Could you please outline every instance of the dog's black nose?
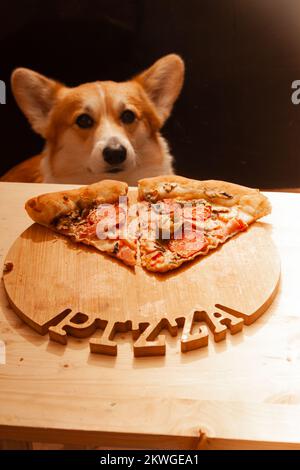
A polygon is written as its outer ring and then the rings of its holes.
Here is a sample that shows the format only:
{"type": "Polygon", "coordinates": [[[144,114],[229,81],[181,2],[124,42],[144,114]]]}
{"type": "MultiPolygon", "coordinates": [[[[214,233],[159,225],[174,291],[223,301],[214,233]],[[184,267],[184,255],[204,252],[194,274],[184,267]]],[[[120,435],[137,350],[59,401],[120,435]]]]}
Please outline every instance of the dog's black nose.
{"type": "Polygon", "coordinates": [[[122,145],[118,144],[119,145],[112,146],[108,146],[103,149],[103,156],[105,161],[111,165],[121,164],[124,160],[125,162],[127,152],[126,148],[122,145]]]}

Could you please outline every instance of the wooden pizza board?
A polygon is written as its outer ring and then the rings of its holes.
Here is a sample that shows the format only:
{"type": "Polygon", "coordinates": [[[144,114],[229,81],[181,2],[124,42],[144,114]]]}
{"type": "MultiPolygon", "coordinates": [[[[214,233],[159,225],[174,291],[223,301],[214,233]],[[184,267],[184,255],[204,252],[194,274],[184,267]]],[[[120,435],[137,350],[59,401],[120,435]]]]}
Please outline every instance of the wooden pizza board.
{"type": "MultiPolygon", "coordinates": [[[[268,308],[276,293],[280,276],[280,260],[271,237],[271,226],[262,222],[257,222],[246,231],[234,237],[209,255],[187,264],[175,271],[164,274],[148,273],[138,266],[134,270],[92,248],[77,244],[37,224],[33,224],[19,236],[8,252],[5,263],[13,269],[4,273],[4,286],[10,302],[15,311],[24,321],[41,334],[49,333],[51,339],[66,345],[68,334],[79,337],[93,336],[90,340],[90,348],[92,352],[117,355],[117,343],[112,339],[118,331],[132,331],[134,355],[139,356],[165,354],[165,341],[162,332],[176,336],[181,328],[180,339],[182,352],[206,346],[211,333],[216,341],[224,340],[228,330],[233,334],[238,333],[244,326],[252,323],[268,308]]],[[[136,197],[134,191],[130,198],[136,197]]]]}

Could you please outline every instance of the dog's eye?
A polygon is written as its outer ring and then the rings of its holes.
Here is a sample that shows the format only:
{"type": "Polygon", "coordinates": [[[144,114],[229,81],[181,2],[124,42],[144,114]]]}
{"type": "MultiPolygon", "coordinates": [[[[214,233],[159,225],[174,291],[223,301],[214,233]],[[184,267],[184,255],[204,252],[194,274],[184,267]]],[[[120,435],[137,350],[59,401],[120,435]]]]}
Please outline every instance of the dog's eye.
{"type": "Polygon", "coordinates": [[[81,128],[85,129],[90,128],[93,126],[94,122],[93,118],[90,115],[86,114],[82,114],[78,116],[76,120],[76,124],[81,128]]]}
{"type": "Polygon", "coordinates": [[[129,110],[124,110],[121,115],[120,117],[121,121],[125,124],[129,124],[133,123],[136,117],[133,111],[129,110]]]}

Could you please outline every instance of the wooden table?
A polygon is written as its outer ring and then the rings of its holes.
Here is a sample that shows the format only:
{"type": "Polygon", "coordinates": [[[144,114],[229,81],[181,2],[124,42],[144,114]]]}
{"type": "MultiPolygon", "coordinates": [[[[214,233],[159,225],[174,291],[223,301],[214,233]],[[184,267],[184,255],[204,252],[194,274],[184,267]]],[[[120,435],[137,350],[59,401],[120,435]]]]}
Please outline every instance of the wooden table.
{"type": "MultiPolygon", "coordinates": [[[[48,336],[40,336],[21,321],[9,307],[2,285],[0,295],[0,337],[6,348],[6,363],[0,366],[0,439],[8,441],[33,441],[53,443],[64,443],[85,446],[148,448],[207,448],[211,449],[230,448],[300,448],[300,285],[299,278],[300,256],[300,194],[268,193],[274,212],[265,220],[273,224],[273,236],[282,258],[282,278],[279,293],[270,309],[254,324],[235,336],[228,335],[227,340],[218,344],[210,340],[209,347],[182,355],[179,350],[179,343],[176,338],[167,337],[168,350],[165,357],[134,358],[131,352],[132,343],[130,333],[118,335],[119,351],[117,358],[90,354],[87,340],[70,338],[67,347],[48,341],[48,336]]],[[[15,238],[32,223],[23,209],[25,199],[37,194],[69,187],[60,185],[0,183],[0,255],[2,261],[15,238]]]]}

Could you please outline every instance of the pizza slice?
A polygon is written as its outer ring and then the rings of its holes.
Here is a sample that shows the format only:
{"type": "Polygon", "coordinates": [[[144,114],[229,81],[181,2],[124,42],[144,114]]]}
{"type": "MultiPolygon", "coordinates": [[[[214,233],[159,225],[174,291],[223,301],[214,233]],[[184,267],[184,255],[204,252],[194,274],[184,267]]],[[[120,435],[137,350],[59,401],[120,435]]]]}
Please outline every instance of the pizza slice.
{"type": "Polygon", "coordinates": [[[206,255],[209,251],[216,248],[238,233],[247,229],[249,225],[258,219],[270,213],[271,207],[268,199],[257,190],[226,182],[210,180],[206,181],[193,180],[178,176],[163,176],[140,180],[138,191],[140,222],[140,254],[142,266],[149,271],[164,272],[175,269],[184,263],[202,255],[206,255]]]}
{"type": "Polygon", "coordinates": [[[106,180],[77,189],[44,194],[26,201],[25,208],[30,217],[36,222],[70,238],[75,242],[93,246],[98,250],[119,259],[127,265],[132,266],[136,264],[137,243],[135,235],[129,236],[127,228],[128,222],[128,208],[127,199],[128,185],[122,182],[106,180]]]}

